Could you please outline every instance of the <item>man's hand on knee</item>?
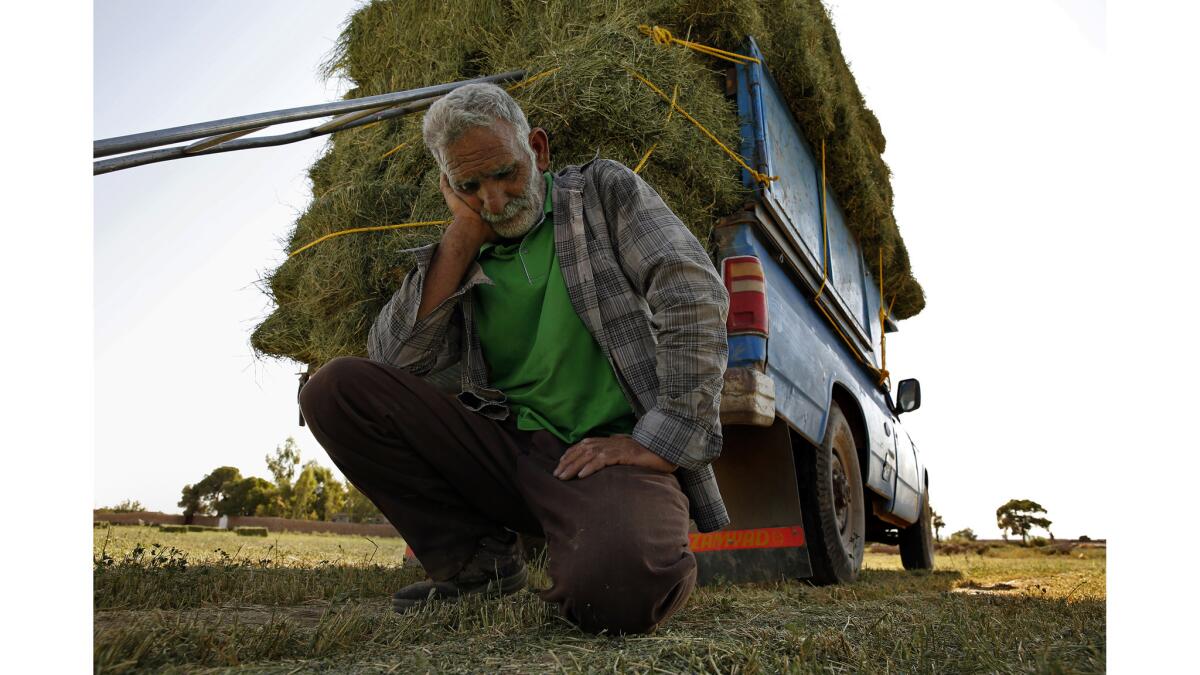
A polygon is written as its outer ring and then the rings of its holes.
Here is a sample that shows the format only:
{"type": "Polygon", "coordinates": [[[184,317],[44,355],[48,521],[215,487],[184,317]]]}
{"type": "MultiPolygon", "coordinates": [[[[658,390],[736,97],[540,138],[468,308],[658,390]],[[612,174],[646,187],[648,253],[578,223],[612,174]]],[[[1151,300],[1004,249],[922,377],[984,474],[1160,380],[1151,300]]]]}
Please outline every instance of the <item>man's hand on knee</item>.
{"type": "Polygon", "coordinates": [[[617,435],[608,437],[587,438],[572,446],[565,452],[554,472],[554,476],[563,480],[568,480],[576,477],[585,478],[607,466],[620,464],[638,466],[666,473],[672,472],[678,467],[647,449],[628,435],[617,435]]]}

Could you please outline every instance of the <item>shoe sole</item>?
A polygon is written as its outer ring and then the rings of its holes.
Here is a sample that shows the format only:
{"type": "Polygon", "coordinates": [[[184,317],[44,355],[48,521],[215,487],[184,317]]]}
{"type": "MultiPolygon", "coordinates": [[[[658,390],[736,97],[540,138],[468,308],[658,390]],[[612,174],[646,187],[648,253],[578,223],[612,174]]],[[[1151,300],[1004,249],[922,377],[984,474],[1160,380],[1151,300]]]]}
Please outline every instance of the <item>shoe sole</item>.
{"type": "Polygon", "coordinates": [[[393,598],[393,610],[398,613],[405,613],[429,604],[444,603],[452,603],[469,596],[500,597],[517,592],[525,588],[528,582],[528,568],[522,568],[518,573],[497,581],[490,581],[485,587],[465,592],[455,596],[441,596],[432,598],[412,599],[401,599],[393,598]]]}

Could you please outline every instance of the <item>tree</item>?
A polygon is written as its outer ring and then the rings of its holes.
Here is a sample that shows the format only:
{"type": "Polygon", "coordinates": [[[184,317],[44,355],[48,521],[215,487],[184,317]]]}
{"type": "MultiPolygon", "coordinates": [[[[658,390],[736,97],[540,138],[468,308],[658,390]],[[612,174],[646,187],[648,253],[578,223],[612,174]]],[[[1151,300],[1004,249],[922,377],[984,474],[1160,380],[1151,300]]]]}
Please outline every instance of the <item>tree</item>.
{"type": "Polygon", "coordinates": [[[286,500],[277,487],[273,485],[273,489],[267,499],[263,502],[257,505],[253,515],[268,517],[287,517],[289,513],[289,508],[286,500]]]}
{"type": "Polygon", "coordinates": [[[290,496],[288,500],[288,510],[287,517],[294,519],[304,519],[311,520],[315,518],[314,502],[317,496],[318,484],[313,471],[301,471],[292,487],[290,496]]]}
{"type": "Polygon", "coordinates": [[[244,516],[256,515],[261,507],[269,506],[273,503],[278,491],[277,487],[271,482],[259,477],[248,477],[240,480],[228,482],[222,487],[222,494],[216,504],[217,515],[244,516]]]}
{"type": "Polygon", "coordinates": [[[1030,530],[1035,527],[1040,527],[1048,531],[1052,521],[1036,515],[1048,513],[1041,505],[1031,500],[1025,499],[1011,499],[996,510],[997,520],[997,525],[1001,530],[1006,541],[1008,533],[1021,536],[1023,544],[1027,544],[1030,530]]]}
{"type": "Polygon", "coordinates": [[[189,523],[194,515],[219,515],[242,516],[257,515],[279,502],[277,487],[269,481],[256,477],[242,477],[238,469],[226,466],[214,470],[197,483],[183,488],[179,506],[184,508],[185,517],[189,523]]]}
{"type": "Polygon", "coordinates": [[[384,518],[382,513],[368,497],[356,488],[353,484],[347,483],[346,488],[347,492],[345,505],[345,509],[351,521],[357,523],[369,522],[378,520],[383,522],[384,518]]]}
{"type": "Polygon", "coordinates": [[[182,507],[186,523],[191,524],[194,514],[201,512],[203,507],[199,494],[194,485],[189,484],[184,486],[181,499],[178,503],[178,506],[182,507]]]}
{"type": "Polygon", "coordinates": [[[293,437],[289,436],[282,446],[277,446],[273,454],[268,454],[265,458],[268,468],[272,475],[277,489],[274,498],[265,504],[261,505],[256,515],[283,517],[292,517],[293,487],[292,480],[300,461],[300,451],[293,437]]]}
{"type": "Polygon", "coordinates": [[[334,476],[331,469],[320,466],[313,460],[305,464],[292,488],[290,515],[294,518],[329,520],[344,507],[346,497],[345,488],[334,476]]]}
{"type": "Polygon", "coordinates": [[[177,504],[184,509],[185,518],[189,523],[195,514],[207,515],[216,510],[217,503],[223,498],[226,483],[232,483],[242,480],[241,472],[235,467],[224,466],[216,469],[207,475],[199,482],[194,485],[187,485],[183,488],[181,501],[177,504]]]}
{"type": "Polygon", "coordinates": [[[971,528],[967,528],[955,532],[950,535],[950,541],[976,541],[978,538],[971,528]]]}
{"type": "Polygon", "coordinates": [[[931,524],[935,531],[937,541],[941,542],[940,530],[945,527],[945,523],[941,515],[931,509],[931,524]]]}
{"type": "Polygon", "coordinates": [[[217,468],[197,483],[184,486],[179,504],[184,510],[185,522],[191,523],[194,515],[271,516],[300,519],[328,520],[345,507],[347,497],[345,485],[335,478],[332,470],[318,465],[315,461],[305,463],[297,476],[296,471],[300,461],[300,451],[294,439],[290,437],[272,453],[266,456],[266,462],[275,482],[257,477],[243,477],[237,468],[226,466],[217,468]]]}
{"type": "Polygon", "coordinates": [[[111,507],[104,507],[98,510],[103,511],[117,513],[138,512],[147,510],[138,500],[126,499],[111,507]]]}
{"type": "Polygon", "coordinates": [[[344,485],[334,477],[330,469],[323,467],[317,467],[320,471],[318,478],[318,487],[315,510],[319,519],[325,521],[331,520],[333,516],[344,508],[346,497],[346,491],[344,485]]]}
{"type": "Polygon", "coordinates": [[[292,478],[300,461],[300,451],[293,437],[289,436],[282,446],[277,446],[273,455],[269,454],[266,457],[266,463],[275,480],[275,483],[282,493],[286,493],[290,489],[292,478]]]}

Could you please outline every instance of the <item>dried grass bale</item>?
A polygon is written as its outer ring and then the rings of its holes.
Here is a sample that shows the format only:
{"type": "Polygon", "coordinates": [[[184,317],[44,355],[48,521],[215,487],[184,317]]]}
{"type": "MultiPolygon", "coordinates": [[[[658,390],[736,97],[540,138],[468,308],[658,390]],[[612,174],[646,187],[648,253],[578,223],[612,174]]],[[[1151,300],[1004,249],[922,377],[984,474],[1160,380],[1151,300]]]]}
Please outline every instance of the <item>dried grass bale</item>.
{"type": "MultiPolygon", "coordinates": [[[[828,182],[870,263],[884,250],[888,294],[897,293],[894,315],[903,319],[918,313],[925,303],[894,221],[888,168],[880,156],[885,143],[878,121],[866,107],[841,52],[830,18],[819,0],[788,2],[653,0],[641,3],[573,2],[566,0],[376,0],[352,14],[324,71],[345,76],[353,83],[348,99],[520,69],[532,75],[558,68],[556,73],[513,91],[533,125],[548,129],[554,167],[584,162],[598,154],[634,166],[652,145],[656,147],[642,174],[701,241],[707,241],[713,223],[748,199],[735,163],[677,114],[668,121],[666,103],[627,72],[634,68],[671,93],[678,85],[678,103],[732,148],[739,144],[736,106],[722,94],[726,63],[676,46],[659,46],[638,31],[638,24],[659,24],[679,36],[733,51],[754,35],[808,139],[826,139],[828,182]]],[[[413,262],[402,250],[439,240],[439,226],[336,237],[284,262],[265,279],[265,289],[277,307],[254,331],[251,344],[261,354],[288,358],[317,366],[339,355],[365,355],[366,332],[413,262]]],[[[419,139],[421,115],[410,116],[333,134],[326,153],[309,170],[314,196],[287,239],[289,251],[330,232],[347,228],[447,218],[448,212],[437,188],[438,172],[419,139]]]]}

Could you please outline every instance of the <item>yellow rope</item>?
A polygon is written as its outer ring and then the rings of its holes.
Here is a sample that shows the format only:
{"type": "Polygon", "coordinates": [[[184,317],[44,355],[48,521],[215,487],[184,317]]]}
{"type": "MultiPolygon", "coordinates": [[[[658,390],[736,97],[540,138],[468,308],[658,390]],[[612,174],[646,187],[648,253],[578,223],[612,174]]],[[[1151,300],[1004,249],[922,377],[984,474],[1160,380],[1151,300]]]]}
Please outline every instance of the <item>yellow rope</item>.
{"type": "Polygon", "coordinates": [[[325,241],[336,237],[348,234],[364,232],[380,231],[404,228],[450,224],[452,220],[441,220],[437,221],[426,221],[405,223],[388,225],[353,228],[342,230],[327,234],[302,246],[289,254],[290,257],[294,256],[307,249],[325,241]]]}
{"type": "Polygon", "coordinates": [[[752,175],[757,182],[767,184],[778,179],[778,176],[768,176],[757,171],[748,165],[740,155],[729,148],[701,123],[674,102],[658,87],[652,82],[635,71],[627,69],[631,75],[648,86],[674,109],[687,119],[752,175]]]}
{"type": "Polygon", "coordinates": [[[828,264],[828,233],[827,216],[826,187],[825,156],[825,142],[822,138],[821,153],[821,210],[823,237],[822,242],[822,280],[821,285],[814,299],[815,301],[819,301],[826,286],[828,275],[827,276],[828,264]]]}
{"type": "Polygon", "coordinates": [[[753,57],[724,50],[699,43],[679,39],[674,37],[669,30],[658,26],[649,26],[639,24],[639,30],[651,38],[655,43],[663,45],[677,44],[690,49],[734,63],[742,64],[747,63],[760,63],[759,59],[753,57]]]}
{"type": "Polygon", "coordinates": [[[889,380],[890,375],[886,367],[886,327],[885,322],[890,310],[890,305],[886,310],[883,305],[884,299],[883,256],[882,246],[879,250],[879,282],[880,304],[879,314],[881,349],[881,363],[879,371],[879,385],[883,385],[885,381],[889,380]]]}
{"type": "MultiPolygon", "coordinates": [[[[657,141],[648,149],[634,169],[634,173],[638,174],[646,164],[649,158],[658,145],[657,141]]],[[[674,112],[674,107],[676,103],[679,88],[677,83],[673,91],[671,102],[664,125],[669,123],[674,112]]]]}
{"type": "MultiPolygon", "coordinates": [[[[673,112],[677,111],[715,143],[740,165],[749,172],[758,183],[769,183],[778,180],[778,176],[767,176],[750,167],[742,157],[728,147],[701,123],[679,106],[677,102],[678,92],[678,84],[674,88],[673,94],[670,98],[652,82],[631,69],[630,72],[633,76],[648,86],[665,101],[670,105],[666,121],[670,121],[673,112]]],[[[448,224],[448,221],[428,221],[390,225],[346,229],[325,235],[291,252],[290,257],[331,238],[353,233],[379,231],[411,227],[448,224]]],[[[562,68],[560,66],[525,79],[509,87],[510,92],[552,75],[562,68]]],[[[417,134],[386,152],[379,159],[385,159],[418,139],[421,134],[417,134]]],[[[644,155],[634,170],[635,174],[643,169],[658,144],[654,143],[644,155]]],[[[666,37],[679,43],[696,48],[694,43],[676,40],[664,29],[658,29],[664,33],[657,33],[660,37],[665,33],[666,37]]]]}
{"type": "MultiPolygon", "coordinates": [[[[440,220],[438,221],[426,221],[376,226],[353,228],[332,232],[312,241],[289,253],[290,258],[318,244],[330,239],[348,234],[390,230],[403,228],[442,225],[450,224],[452,220],[440,220]]],[[[531,84],[536,81],[554,74],[562,68],[560,66],[525,79],[509,87],[510,92],[531,84]]],[[[421,137],[420,132],[383,154],[380,159],[385,159],[421,137]]],[[[378,124],[381,120],[365,126],[371,126],[378,124]]]]}
{"type": "Polygon", "coordinates": [[[887,378],[887,372],[876,368],[860,354],[856,346],[845,334],[820,300],[827,285],[828,275],[828,236],[825,161],[825,144],[823,138],[821,153],[821,208],[823,233],[822,246],[822,280],[821,285],[813,299],[816,306],[846,345],[853,356],[867,368],[880,377],[878,381],[881,386],[887,378]]]}
{"type": "Polygon", "coordinates": [[[559,66],[524,79],[508,87],[507,86],[507,91],[512,92],[529,85],[539,80],[554,74],[563,67],[559,66]]]}
{"type": "MultiPolygon", "coordinates": [[[[888,380],[889,374],[886,368],[886,351],[885,322],[895,301],[895,295],[886,310],[882,306],[884,296],[883,285],[883,252],[880,248],[880,283],[881,369],[876,369],[864,359],[820,301],[828,282],[828,234],[825,163],[825,144],[823,138],[821,152],[821,186],[823,239],[822,244],[822,282],[813,300],[818,308],[858,360],[878,374],[880,387],[888,380]]],[[[670,121],[673,112],[677,111],[715,143],[749,173],[757,182],[765,184],[778,180],[778,176],[767,176],[750,167],[742,157],[728,147],[701,123],[680,107],[677,102],[679,88],[677,83],[670,98],[652,82],[635,71],[629,70],[630,74],[645,84],[669,105],[666,123],[670,121]]],[[[759,63],[758,59],[692,42],[674,38],[668,30],[660,27],[642,25],[638,28],[659,44],[676,44],[735,63],[759,63]]],[[[452,220],[437,220],[353,228],[333,232],[320,237],[291,252],[289,258],[327,240],[348,234],[450,224],[452,220]]],[[[560,66],[523,80],[507,88],[510,93],[560,71],[560,66]]],[[[653,143],[634,169],[634,173],[640,173],[659,144],[653,143]]],[[[421,134],[417,134],[386,152],[380,159],[385,159],[419,138],[421,134]]],[[[380,123],[381,120],[362,127],[366,128],[380,123]]]]}
{"type": "Polygon", "coordinates": [[[634,173],[637,174],[643,169],[647,162],[650,156],[653,152],[657,146],[657,143],[653,143],[643,156],[637,165],[633,170],[634,173]]]}
{"type": "Polygon", "coordinates": [[[385,159],[411,143],[415,140],[420,137],[420,133],[403,142],[391,149],[380,157],[380,160],[385,159]]]}

